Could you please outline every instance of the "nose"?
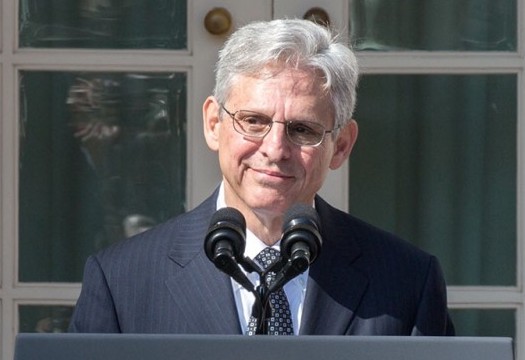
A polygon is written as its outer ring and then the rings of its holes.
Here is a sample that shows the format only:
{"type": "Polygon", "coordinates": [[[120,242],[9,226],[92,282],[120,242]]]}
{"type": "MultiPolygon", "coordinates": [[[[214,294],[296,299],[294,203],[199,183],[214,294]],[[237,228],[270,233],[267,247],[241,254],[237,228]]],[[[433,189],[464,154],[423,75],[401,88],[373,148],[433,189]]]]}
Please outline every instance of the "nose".
{"type": "Polygon", "coordinates": [[[291,144],[287,136],[286,129],[286,124],[281,122],[274,122],[269,132],[263,139],[259,148],[259,151],[263,153],[269,160],[274,161],[279,161],[290,157],[291,149],[291,144]]]}

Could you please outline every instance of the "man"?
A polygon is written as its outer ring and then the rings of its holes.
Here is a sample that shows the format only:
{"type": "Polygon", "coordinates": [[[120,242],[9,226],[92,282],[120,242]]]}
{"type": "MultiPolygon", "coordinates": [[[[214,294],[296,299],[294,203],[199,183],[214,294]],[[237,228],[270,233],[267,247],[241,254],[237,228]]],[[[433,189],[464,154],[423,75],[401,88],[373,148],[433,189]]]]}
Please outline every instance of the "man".
{"type": "MultiPolygon", "coordinates": [[[[266,247],[279,248],[284,213],[296,203],[312,205],[319,216],[323,245],[319,256],[307,271],[285,285],[286,316],[291,316],[289,333],[307,335],[452,335],[454,331],[447,312],[445,284],[437,260],[407,243],[332,207],[316,195],[330,170],[338,169],[348,158],[358,135],[357,123],[352,119],[358,73],[354,54],[325,28],[305,20],[275,20],[247,25],[234,33],[219,54],[214,95],[207,98],[203,106],[204,132],[209,149],[217,152],[223,177],[220,188],[197,208],[139,235],[111,247],[89,259],[86,266],[83,288],[70,327],[70,331],[93,332],[234,334],[252,333],[255,325],[252,316],[253,294],[215,268],[205,255],[203,244],[211,217],[221,207],[237,208],[246,220],[247,235],[245,256],[252,259],[266,247]]],[[[258,283],[257,273],[246,274],[253,282],[258,283]]],[[[271,318],[276,317],[277,306],[272,305],[271,318]]]]}

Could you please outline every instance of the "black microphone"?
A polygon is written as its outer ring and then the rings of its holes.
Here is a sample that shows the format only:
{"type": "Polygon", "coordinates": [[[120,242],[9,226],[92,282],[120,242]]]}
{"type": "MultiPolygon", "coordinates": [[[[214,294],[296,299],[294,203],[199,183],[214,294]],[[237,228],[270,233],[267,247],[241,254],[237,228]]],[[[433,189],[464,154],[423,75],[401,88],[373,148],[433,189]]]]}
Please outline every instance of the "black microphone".
{"type": "Polygon", "coordinates": [[[246,227],[245,218],[236,208],[226,207],[218,210],[211,218],[210,223],[204,242],[204,247],[206,255],[217,268],[231,277],[244,287],[250,291],[255,291],[254,286],[241,269],[238,262],[243,261],[245,245],[246,227]]]}
{"type": "Polygon", "coordinates": [[[320,252],[322,244],[322,239],[320,233],[320,221],[317,212],[310,206],[303,204],[296,204],[290,208],[284,216],[283,227],[283,232],[280,245],[282,261],[285,263],[281,270],[276,276],[275,281],[270,288],[270,292],[275,290],[282,286],[292,279],[305,271],[316,259],[320,252]]]}

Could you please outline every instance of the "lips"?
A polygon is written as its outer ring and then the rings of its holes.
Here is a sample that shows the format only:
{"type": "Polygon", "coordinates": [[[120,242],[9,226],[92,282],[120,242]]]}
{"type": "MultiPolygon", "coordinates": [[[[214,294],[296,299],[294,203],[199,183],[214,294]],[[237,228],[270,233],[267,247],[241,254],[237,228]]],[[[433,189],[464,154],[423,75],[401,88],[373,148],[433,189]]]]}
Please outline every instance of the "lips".
{"type": "Polygon", "coordinates": [[[271,177],[275,177],[285,179],[291,179],[295,177],[288,175],[287,175],[279,171],[270,170],[262,169],[253,169],[255,172],[263,174],[271,177]]]}
{"type": "Polygon", "coordinates": [[[277,171],[273,169],[260,169],[262,168],[255,169],[251,168],[252,172],[252,178],[256,185],[265,188],[270,188],[275,190],[279,190],[279,192],[288,191],[295,182],[295,176],[292,176],[287,173],[281,171],[277,171]]]}
{"type": "Polygon", "coordinates": [[[290,179],[294,176],[290,176],[277,171],[265,170],[255,170],[255,171],[271,176],[279,177],[280,178],[290,179]]]}

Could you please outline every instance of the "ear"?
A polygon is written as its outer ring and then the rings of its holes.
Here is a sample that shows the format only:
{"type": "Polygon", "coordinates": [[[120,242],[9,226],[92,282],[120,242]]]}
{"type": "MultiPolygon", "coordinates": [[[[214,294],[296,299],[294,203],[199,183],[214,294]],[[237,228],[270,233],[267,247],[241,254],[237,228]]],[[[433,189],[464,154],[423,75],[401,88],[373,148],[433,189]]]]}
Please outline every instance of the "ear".
{"type": "Polygon", "coordinates": [[[335,142],[335,150],[330,163],[330,169],[334,170],[339,168],[347,160],[350,155],[354,145],[357,139],[358,133],[358,124],[353,118],[345,127],[341,129],[335,142]]]}
{"type": "Polygon", "coordinates": [[[220,122],[219,113],[220,108],[217,100],[213,96],[209,96],[204,102],[202,111],[203,115],[203,126],[205,139],[209,148],[214,151],[218,151],[219,147],[219,137],[221,121],[220,122]]]}

